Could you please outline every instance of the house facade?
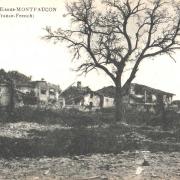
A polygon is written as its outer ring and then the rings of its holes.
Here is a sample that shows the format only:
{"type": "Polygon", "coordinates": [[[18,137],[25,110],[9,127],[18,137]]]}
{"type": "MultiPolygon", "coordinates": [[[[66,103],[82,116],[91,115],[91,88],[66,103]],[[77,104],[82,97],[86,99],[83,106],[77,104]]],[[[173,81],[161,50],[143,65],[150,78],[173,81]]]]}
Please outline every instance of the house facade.
{"type": "Polygon", "coordinates": [[[102,100],[100,95],[92,91],[90,92],[88,92],[83,95],[85,96],[83,96],[81,101],[80,102],[81,104],[79,105],[81,105],[92,107],[97,107],[95,108],[103,106],[102,105],[102,100]]]}
{"type": "Polygon", "coordinates": [[[97,92],[93,91],[88,87],[82,87],[80,82],[77,82],[77,86],[72,86],[62,93],[62,97],[64,97],[66,102],[66,108],[76,108],[81,110],[85,110],[89,109],[93,110],[102,108],[102,107],[106,108],[107,107],[112,107],[114,104],[114,98],[106,96],[103,95],[97,92]]]}
{"type": "Polygon", "coordinates": [[[27,97],[27,96],[31,96],[36,98],[38,104],[42,104],[47,105],[49,103],[54,103],[59,101],[60,87],[56,85],[45,82],[47,81],[42,80],[40,81],[34,81],[24,84],[18,84],[16,85],[16,89],[21,92],[27,97]]]}
{"type": "Polygon", "coordinates": [[[132,83],[129,90],[129,103],[131,104],[136,103],[153,104],[155,104],[154,105],[162,102],[164,105],[166,107],[172,103],[172,99],[174,95],[174,94],[160,90],[156,89],[143,85],[132,83]]]}
{"type": "Polygon", "coordinates": [[[96,91],[96,93],[98,93],[102,98],[102,108],[107,108],[115,106],[115,102],[114,98],[115,94],[115,90],[114,86],[107,86],[109,87],[105,87],[101,89],[96,91]]]}
{"type": "Polygon", "coordinates": [[[66,89],[66,90],[61,93],[61,97],[65,99],[65,108],[74,108],[82,110],[89,106],[90,107],[95,106],[99,106],[100,101],[100,97],[99,96],[94,94],[89,87],[83,87],[81,86],[81,82],[77,82],[77,85],[75,86],[71,86],[66,89]]]}
{"type": "MultiPolygon", "coordinates": [[[[13,99],[15,107],[19,107],[25,105],[43,105],[51,107],[58,109],[59,108],[63,108],[65,105],[65,99],[60,97],[59,98],[60,91],[61,91],[59,86],[52,84],[48,83],[45,81],[33,81],[26,83],[14,84],[13,91],[13,99]]],[[[0,83],[0,107],[6,107],[10,105],[12,96],[12,92],[9,85],[6,83],[0,83]]]]}
{"type": "Polygon", "coordinates": [[[114,98],[113,97],[103,96],[103,106],[101,107],[106,108],[113,107],[115,104],[114,98]]]}
{"type": "Polygon", "coordinates": [[[81,101],[81,105],[82,105],[86,107],[91,107],[95,109],[106,108],[113,107],[114,105],[114,98],[102,95],[96,92],[90,91],[92,92],[87,92],[83,97],[81,101]]]}
{"type": "MultiPolygon", "coordinates": [[[[163,104],[164,108],[167,108],[172,103],[172,99],[174,95],[174,94],[160,90],[143,85],[134,83],[132,83],[127,94],[128,95],[123,96],[123,102],[127,107],[128,108],[136,108],[137,110],[144,111],[149,110],[155,112],[155,109],[158,104],[163,104]]],[[[113,86],[107,86],[109,87],[105,87],[97,91],[97,92],[105,97],[109,97],[113,99],[114,99],[115,95],[115,87],[113,86]]],[[[115,105],[115,101],[111,100],[111,103],[107,104],[110,105],[107,107],[112,107],[115,105]]]]}

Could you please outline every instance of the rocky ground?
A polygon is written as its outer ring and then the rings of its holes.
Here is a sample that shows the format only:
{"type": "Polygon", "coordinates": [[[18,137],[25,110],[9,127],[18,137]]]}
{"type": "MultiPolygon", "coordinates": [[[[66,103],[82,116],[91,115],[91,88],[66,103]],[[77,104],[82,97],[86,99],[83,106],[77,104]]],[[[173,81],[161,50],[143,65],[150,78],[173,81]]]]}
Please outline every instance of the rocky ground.
{"type": "MultiPolygon", "coordinates": [[[[28,158],[24,157],[18,158],[11,157],[8,159],[0,158],[0,180],[7,180],[5,179],[14,180],[49,180],[53,179],[58,180],[123,180],[154,180],[180,180],[180,152],[163,153],[165,152],[152,153],[148,151],[142,151],[138,150],[140,151],[126,152],[124,151],[118,154],[97,154],[74,156],[52,157],[44,157],[28,158]]],[[[53,131],[56,129],[65,129],[68,127],[63,127],[59,125],[44,125],[36,123],[19,122],[17,123],[8,123],[0,124],[0,137],[6,137],[10,138],[19,139],[17,138],[26,139],[33,138],[28,132],[32,130],[43,131],[53,131]]]]}
{"type": "Polygon", "coordinates": [[[45,131],[52,131],[56,129],[69,129],[69,127],[64,127],[58,124],[53,125],[47,124],[46,125],[37,123],[23,122],[20,122],[16,123],[0,123],[0,137],[18,138],[23,138],[27,139],[32,138],[30,134],[29,133],[30,130],[45,131]]]}
{"type": "Polygon", "coordinates": [[[115,155],[113,154],[97,154],[86,156],[63,157],[55,158],[49,158],[45,157],[37,159],[28,158],[7,160],[3,159],[0,160],[0,179],[4,180],[6,179],[15,180],[13,179],[24,180],[49,180],[53,179],[58,180],[133,180],[172,180],[180,180],[180,153],[172,153],[168,154],[160,153],[141,152],[137,151],[138,152],[123,152],[120,154],[115,155]],[[143,166],[144,158],[144,153],[148,162],[148,163],[143,166]]]}

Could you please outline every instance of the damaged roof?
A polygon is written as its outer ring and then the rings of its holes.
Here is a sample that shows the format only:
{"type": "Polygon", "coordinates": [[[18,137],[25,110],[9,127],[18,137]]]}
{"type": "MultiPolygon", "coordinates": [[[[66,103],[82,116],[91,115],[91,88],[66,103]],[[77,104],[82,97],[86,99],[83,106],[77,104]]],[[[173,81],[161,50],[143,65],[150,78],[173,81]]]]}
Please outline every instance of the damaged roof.
{"type": "Polygon", "coordinates": [[[135,83],[132,83],[131,86],[139,87],[140,88],[147,91],[152,93],[159,94],[160,96],[160,94],[164,95],[168,95],[172,96],[175,95],[175,94],[168,92],[153,88],[152,88],[148,86],[135,83]]]}
{"type": "Polygon", "coordinates": [[[114,98],[115,94],[115,86],[109,86],[105,87],[96,91],[98,94],[108,97],[114,98]]]}
{"type": "Polygon", "coordinates": [[[90,88],[88,87],[83,88],[79,88],[75,86],[72,86],[70,87],[64,91],[62,92],[61,96],[66,99],[66,102],[74,100],[78,100],[77,101],[83,97],[86,93],[92,92],[90,88]]]}
{"type": "MultiPolygon", "coordinates": [[[[140,88],[143,90],[147,90],[145,91],[159,95],[167,95],[171,96],[175,95],[175,94],[167,92],[157,89],[144,85],[139,84],[135,83],[133,83],[129,86],[133,87],[132,86],[140,88]]],[[[96,91],[98,93],[104,96],[109,97],[115,97],[115,86],[109,86],[105,87],[96,91]]]]}

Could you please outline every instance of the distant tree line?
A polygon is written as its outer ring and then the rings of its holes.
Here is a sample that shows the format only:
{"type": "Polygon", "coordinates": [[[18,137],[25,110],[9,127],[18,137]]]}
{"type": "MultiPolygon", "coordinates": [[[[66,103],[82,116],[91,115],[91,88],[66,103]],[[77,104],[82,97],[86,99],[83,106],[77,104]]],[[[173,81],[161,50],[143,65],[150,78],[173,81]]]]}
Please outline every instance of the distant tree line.
{"type": "Polygon", "coordinates": [[[7,82],[12,81],[16,84],[17,83],[26,83],[31,81],[31,77],[29,77],[17,71],[10,71],[6,72],[4,69],[0,69],[0,83],[9,83],[7,82]]]}

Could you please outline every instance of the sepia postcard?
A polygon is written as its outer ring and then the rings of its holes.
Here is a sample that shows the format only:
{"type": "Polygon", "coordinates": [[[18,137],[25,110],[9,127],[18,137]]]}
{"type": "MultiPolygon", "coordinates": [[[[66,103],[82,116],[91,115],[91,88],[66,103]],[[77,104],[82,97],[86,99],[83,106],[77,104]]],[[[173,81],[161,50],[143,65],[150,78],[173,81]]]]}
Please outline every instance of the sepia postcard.
{"type": "Polygon", "coordinates": [[[39,0],[0,0],[0,140],[0,180],[54,180],[145,180],[176,180],[180,179],[180,85],[179,81],[180,71],[180,0],[39,0]]]}

